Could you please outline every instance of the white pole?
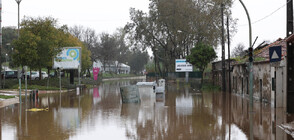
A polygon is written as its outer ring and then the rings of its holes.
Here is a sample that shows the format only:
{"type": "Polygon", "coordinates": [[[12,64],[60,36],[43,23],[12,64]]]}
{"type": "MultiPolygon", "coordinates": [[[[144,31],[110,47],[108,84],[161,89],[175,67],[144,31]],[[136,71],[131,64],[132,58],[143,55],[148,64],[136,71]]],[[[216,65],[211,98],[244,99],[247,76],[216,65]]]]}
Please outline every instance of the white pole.
{"type": "MultiPolygon", "coordinates": [[[[0,0],[0,52],[1,54],[2,42],[2,0],[0,0]]],[[[2,65],[0,65],[1,66],[0,71],[2,69],[2,65]]],[[[0,60],[0,64],[3,64],[1,62],[0,60]]],[[[0,82],[1,85],[2,83],[2,81],[1,81],[0,82]]],[[[1,80],[3,79],[1,77],[0,80],[1,80]]],[[[5,78],[5,74],[4,72],[4,76],[5,78]]]]}
{"type": "Polygon", "coordinates": [[[24,65],[24,69],[25,75],[24,73],[25,77],[25,104],[27,101],[27,68],[29,67],[25,66],[24,65]]]}
{"type": "Polygon", "coordinates": [[[61,92],[61,69],[59,69],[59,80],[60,90],[60,94],[61,92]]]}
{"type": "Polygon", "coordinates": [[[79,64],[78,70],[78,74],[79,86],[81,85],[81,80],[80,76],[81,70],[81,66],[79,64]]]}
{"type": "Polygon", "coordinates": [[[186,72],[185,75],[186,79],[186,83],[188,83],[189,79],[188,81],[189,77],[189,72],[186,72]]]}

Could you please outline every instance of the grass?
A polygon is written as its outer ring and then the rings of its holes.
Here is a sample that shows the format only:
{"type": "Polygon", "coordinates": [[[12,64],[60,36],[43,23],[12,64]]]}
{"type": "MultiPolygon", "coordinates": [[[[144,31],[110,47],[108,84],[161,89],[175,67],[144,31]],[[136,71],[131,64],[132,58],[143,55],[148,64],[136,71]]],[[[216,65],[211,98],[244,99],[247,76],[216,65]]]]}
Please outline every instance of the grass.
{"type": "MultiPolygon", "coordinates": [[[[30,89],[48,90],[59,90],[59,79],[57,78],[50,78],[49,81],[49,83],[47,79],[41,80],[28,80],[27,83],[27,88],[30,89]],[[48,83],[48,87],[47,89],[47,85],[48,83]]],[[[5,81],[5,85],[4,89],[19,89],[19,83],[18,79],[6,79],[5,81]]],[[[70,80],[66,78],[62,78],[62,89],[66,89],[70,87],[69,81],[70,80]]],[[[25,89],[25,83],[23,79],[22,82],[22,89],[25,89]]]]}
{"type": "Polygon", "coordinates": [[[15,96],[12,96],[0,95],[0,98],[3,99],[8,99],[15,98],[15,96]]]}
{"type": "MultiPolygon", "coordinates": [[[[137,75],[131,74],[119,74],[107,73],[103,73],[102,78],[115,78],[128,77],[136,76],[137,75]]],[[[100,73],[98,77],[102,76],[100,75],[100,73]]]]}
{"type": "MultiPolygon", "coordinates": [[[[47,86],[35,85],[27,85],[27,89],[31,89],[46,90],[58,90],[61,88],[57,87],[48,87],[47,89],[47,86]]],[[[14,89],[18,89],[19,85],[15,85],[11,88],[14,89]]],[[[23,88],[21,89],[25,89],[25,85],[23,83],[21,87],[23,88]]]]}
{"type": "Polygon", "coordinates": [[[207,85],[203,85],[201,89],[203,91],[211,92],[212,91],[220,91],[221,89],[221,87],[220,86],[216,86],[209,84],[205,84],[207,85]]]}
{"type": "MultiPolygon", "coordinates": [[[[27,83],[27,89],[31,89],[48,90],[59,90],[59,78],[53,77],[55,78],[50,78],[49,81],[47,79],[39,80],[28,80],[27,83]],[[48,89],[47,87],[48,84],[48,89]]],[[[103,75],[102,77],[99,73],[98,80],[99,81],[96,81],[92,78],[94,77],[82,77],[81,80],[81,84],[83,84],[87,86],[97,85],[101,82],[102,78],[111,78],[130,77],[134,76],[136,75],[128,74],[117,74],[103,73],[103,75]]],[[[74,84],[70,84],[69,81],[69,77],[63,77],[61,82],[62,86],[62,89],[72,89],[76,87],[77,84],[78,86],[78,79],[79,78],[75,77],[74,84]]],[[[6,79],[4,89],[19,89],[19,83],[18,79],[6,79]]],[[[25,89],[25,82],[26,81],[22,80],[22,89],[25,89]]]]}

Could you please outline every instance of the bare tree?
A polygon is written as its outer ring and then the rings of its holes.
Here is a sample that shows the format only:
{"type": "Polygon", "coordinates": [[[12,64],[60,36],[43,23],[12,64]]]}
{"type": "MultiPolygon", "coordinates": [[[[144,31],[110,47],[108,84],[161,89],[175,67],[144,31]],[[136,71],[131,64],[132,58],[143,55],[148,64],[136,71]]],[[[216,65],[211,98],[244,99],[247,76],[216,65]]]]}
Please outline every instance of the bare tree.
{"type": "Polygon", "coordinates": [[[83,41],[83,37],[84,27],[80,25],[81,26],[74,25],[76,26],[74,26],[70,28],[69,27],[69,31],[73,36],[77,37],[80,41],[83,41]]]}
{"type": "MultiPolygon", "coordinates": [[[[85,44],[86,47],[92,52],[93,52],[97,44],[98,40],[98,36],[96,34],[95,30],[90,28],[86,28],[80,25],[80,26],[75,25],[75,26],[70,28],[69,31],[72,35],[76,37],[85,44]]],[[[90,57],[92,62],[95,61],[95,54],[92,53],[90,57]]],[[[90,74],[90,69],[87,69],[87,72],[89,76],[90,74]]]]}
{"type": "Polygon", "coordinates": [[[232,53],[232,57],[239,57],[237,56],[241,57],[245,56],[246,53],[244,49],[245,48],[244,44],[240,43],[233,49],[232,53]]]}

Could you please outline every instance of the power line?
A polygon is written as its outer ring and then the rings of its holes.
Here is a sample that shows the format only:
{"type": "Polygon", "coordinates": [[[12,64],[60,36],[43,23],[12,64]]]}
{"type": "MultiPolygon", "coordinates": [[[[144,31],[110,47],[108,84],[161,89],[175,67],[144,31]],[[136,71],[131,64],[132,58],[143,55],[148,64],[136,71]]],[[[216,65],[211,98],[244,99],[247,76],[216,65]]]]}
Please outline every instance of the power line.
{"type": "MultiPolygon", "coordinates": [[[[271,16],[280,10],[288,4],[291,0],[289,0],[287,3],[280,7],[275,10],[269,14],[262,18],[256,21],[252,22],[252,24],[255,24],[271,16]]],[[[243,25],[238,25],[241,26],[248,26],[248,24],[241,24],[243,25]]]]}

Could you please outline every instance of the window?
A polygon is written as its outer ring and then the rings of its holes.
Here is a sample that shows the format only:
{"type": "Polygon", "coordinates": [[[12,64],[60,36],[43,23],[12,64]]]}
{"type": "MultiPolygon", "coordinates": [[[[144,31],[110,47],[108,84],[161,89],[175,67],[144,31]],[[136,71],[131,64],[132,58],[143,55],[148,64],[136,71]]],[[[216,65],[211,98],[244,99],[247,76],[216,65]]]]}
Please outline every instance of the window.
{"type": "Polygon", "coordinates": [[[260,95],[261,101],[263,97],[262,96],[262,79],[259,80],[260,85],[259,83],[260,91],[260,95]]]}

